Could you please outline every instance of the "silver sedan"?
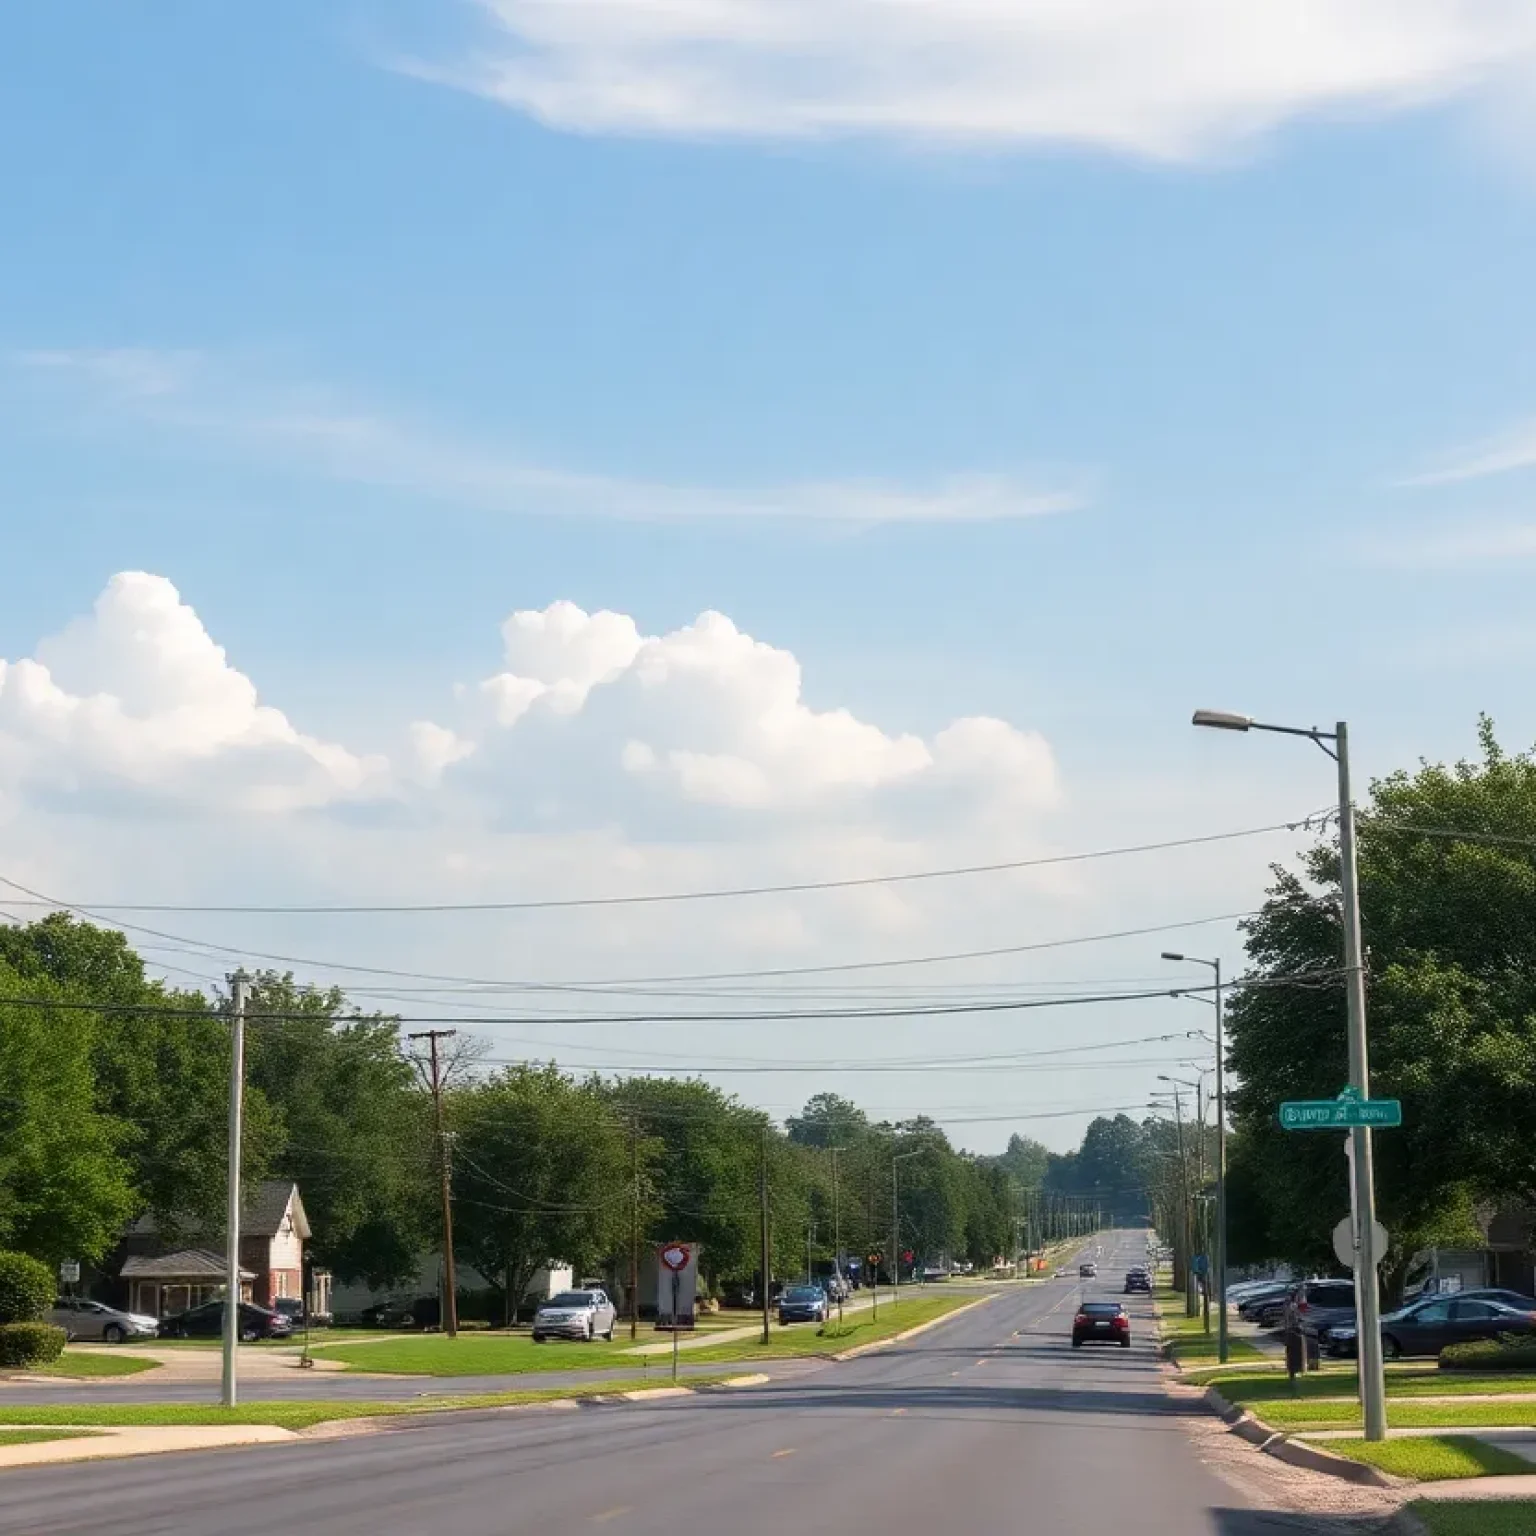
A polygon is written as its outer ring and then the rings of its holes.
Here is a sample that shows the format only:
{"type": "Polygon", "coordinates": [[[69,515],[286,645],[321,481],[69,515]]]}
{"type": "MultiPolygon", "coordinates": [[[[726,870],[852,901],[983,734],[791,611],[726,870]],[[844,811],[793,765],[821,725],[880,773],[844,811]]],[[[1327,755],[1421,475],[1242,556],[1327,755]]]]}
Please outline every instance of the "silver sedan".
{"type": "Polygon", "coordinates": [[[584,1290],[561,1293],[539,1307],[533,1320],[532,1336],[535,1343],[551,1338],[562,1338],[590,1341],[597,1338],[611,1341],[616,1323],[616,1309],[603,1290],[584,1290]]]}
{"type": "Polygon", "coordinates": [[[85,1298],[69,1297],[59,1299],[45,1319],[54,1326],[63,1329],[69,1340],[99,1340],[109,1343],[119,1343],[136,1338],[155,1338],[158,1331],[158,1320],[147,1315],[125,1312],[85,1298]]]}

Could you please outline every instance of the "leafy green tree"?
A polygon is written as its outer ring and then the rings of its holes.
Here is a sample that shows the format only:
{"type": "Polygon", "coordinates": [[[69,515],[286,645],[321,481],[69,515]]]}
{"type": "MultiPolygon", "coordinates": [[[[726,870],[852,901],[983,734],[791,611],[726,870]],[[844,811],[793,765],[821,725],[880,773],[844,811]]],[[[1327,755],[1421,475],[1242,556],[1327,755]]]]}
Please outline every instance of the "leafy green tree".
{"type": "Polygon", "coordinates": [[[568,1262],[579,1270],[599,1266],[626,1248],[632,1218],[634,1190],[629,1130],[598,1083],[576,1081],[553,1067],[517,1066],[453,1092],[449,1104],[453,1144],[455,1251],[483,1274],[500,1280],[506,1297],[521,1298],[535,1272],[550,1260],[568,1262]]]}

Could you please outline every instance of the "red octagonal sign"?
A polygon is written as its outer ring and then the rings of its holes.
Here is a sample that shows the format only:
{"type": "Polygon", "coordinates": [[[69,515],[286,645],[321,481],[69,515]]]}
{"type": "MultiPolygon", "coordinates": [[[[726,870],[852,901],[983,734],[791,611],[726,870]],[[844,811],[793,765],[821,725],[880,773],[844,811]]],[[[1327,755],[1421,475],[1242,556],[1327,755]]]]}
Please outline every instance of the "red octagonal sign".
{"type": "Polygon", "coordinates": [[[691,1253],[687,1245],[679,1243],[672,1243],[663,1248],[660,1255],[663,1263],[671,1272],[678,1273],[686,1269],[690,1261],[691,1253]]]}

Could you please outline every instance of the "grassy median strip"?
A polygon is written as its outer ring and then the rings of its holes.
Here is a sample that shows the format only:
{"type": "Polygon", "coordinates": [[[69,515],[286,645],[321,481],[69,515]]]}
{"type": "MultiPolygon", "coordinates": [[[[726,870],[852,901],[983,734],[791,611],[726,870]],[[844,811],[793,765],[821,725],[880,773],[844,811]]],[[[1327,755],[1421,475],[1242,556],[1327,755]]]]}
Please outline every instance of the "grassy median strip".
{"type": "MultiPolygon", "coordinates": [[[[1191,1374],[1188,1380],[1197,1385],[1215,1384],[1230,1403],[1249,1405],[1297,1399],[1344,1398],[1355,1396],[1359,1385],[1355,1367],[1334,1367],[1297,1377],[1294,1388],[1284,1371],[1226,1373],[1205,1371],[1191,1374]]],[[[1395,1398],[1469,1396],[1536,1395],[1536,1378],[1528,1375],[1504,1377],[1482,1373],[1462,1374],[1443,1372],[1431,1367],[1390,1367],[1385,1375],[1388,1395],[1395,1398]]]]}
{"type": "Polygon", "coordinates": [[[979,1300],[974,1296],[950,1296],[946,1297],[923,1297],[901,1302],[894,1308],[882,1301],[877,1322],[868,1311],[855,1314],[839,1327],[834,1316],[822,1329],[807,1325],[774,1329],[766,1346],[757,1338],[686,1351],[684,1360],[705,1364],[733,1362],[750,1363],[776,1359],[831,1355],[892,1338],[911,1329],[940,1319],[979,1300]]]}
{"type": "Polygon", "coordinates": [[[1408,1507],[1432,1536],[1536,1536],[1536,1502],[1528,1501],[1489,1500],[1485,1501],[1418,1501],[1408,1507]]]}
{"type": "MultiPolygon", "coordinates": [[[[1392,1428],[1513,1428],[1536,1427],[1536,1402],[1429,1403],[1400,1401],[1389,1407],[1388,1420],[1392,1428]]],[[[1352,1427],[1363,1423],[1358,1403],[1313,1402],[1292,1404],[1270,1403],[1257,1408],[1257,1416],[1277,1429],[1301,1431],[1352,1427]]]]}
{"type": "Polygon", "coordinates": [[[1524,1458],[1469,1437],[1439,1436],[1368,1442],[1359,1439],[1323,1442],[1325,1450],[1375,1467],[1392,1475],[1423,1482],[1505,1475],[1531,1474],[1534,1466],[1524,1458]]]}
{"type": "MultiPolygon", "coordinates": [[[[341,1420],[388,1417],[415,1417],[447,1411],[519,1406],[648,1390],[661,1384],[653,1380],[627,1379],[556,1388],[497,1393],[444,1396],[427,1401],[360,1401],[250,1402],[226,1409],[218,1405],[172,1404],[0,1405],[6,1422],[20,1426],[117,1427],[169,1427],[215,1425],[263,1425],[298,1430],[341,1420]]],[[[719,1385],[729,1377],[714,1375],[689,1379],[688,1387],[719,1385]]]]}
{"type": "Polygon", "coordinates": [[[115,1353],[68,1350],[50,1365],[34,1369],[30,1374],[68,1378],[91,1379],[131,1376],[158,1369],[158,1362],[115,1353]]]}
{"type": "Polygon", "coordinates": [[[95,1431],[82,1429],[0,1429],[0,1447],[32,1444],[74,1439],[94,1437],[95,1431]]]}
{"type": "Polygon", "coordinates": [[[342,1362],[349,1371],[393,1375],[464,1376],[500,1375],[593,1369],[628,1369],[637,1365],[635,1358],[622,1356],[620,1343],[553,1342],[536,1345],[528,1334],[460,1335],[455,1338],[434,1334],[387,1338],[377,1343],[323,1346],[312,1350],[314,1358],[342,1362]]]}

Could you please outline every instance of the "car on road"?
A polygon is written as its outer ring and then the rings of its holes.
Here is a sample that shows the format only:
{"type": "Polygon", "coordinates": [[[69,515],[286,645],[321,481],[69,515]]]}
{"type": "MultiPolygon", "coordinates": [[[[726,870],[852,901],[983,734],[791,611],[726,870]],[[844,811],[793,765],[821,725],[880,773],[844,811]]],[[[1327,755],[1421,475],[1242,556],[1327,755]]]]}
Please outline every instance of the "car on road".
{"type": "Polygon", "coordinates": [[[1124,1288],[1125,1294],[1138,1293],[1150,1294],[1153,1288],[1150,1275],[1145,1269],[1132,1269],[1126,1273],[1124,1288]]]}
{"type": "Polygon", "coordinates": [[[90,1340],[114,1344],[137,1338],[152,1338],[158,1336],[159,1320],[149,1315],[122,1311],[92,1300],[76,1297],[61,1297],[44,1317],[46,1322],[64,1331],[69,1341],[90,1340]]]}
{"type": "Polygon", "coordinates": [[[601,1288],[562,1292],[539,1306],[533,1319],[532,1338],[536,1344],[555,1338],[591,1341],[595,1339],[612,1340],[617,1318],[617,1310],[601,1288]]]}
{"type": "MultiPolygon", "coordinates": [[[[173,1339],[223,1336],[225,1301],[221,1298],[204,1303],[161,1321],[158,1326],[159,1337],[173,1339]]],[[[249,1302],[241,1302],[238,1307],[237,1322],[239,1337],[244,1342],[288,1337],[292,1331],[292,1323],[279,1313],[249,1302]]]]}
{"type": "Polygon", "coordinates": [[[1118,1344],[1128,1348],[1131,1342],[1129,1319],[1122,1304],[1117,1301],[1083,1301],[1074,1319],[1072,1334],[1072,1346],[1076,1349],[1089,1342],[1118,1344]]]}
{"type": "Polygon", "coordinates": [[[826,1323],[828,1309],[827,1294],[817,1285],[792,1285],[785,1288],[779,1300],[779,1321],[782,1326],[798,1322],[826,1323]]]}
{"type": "MultiPolygon", "coordinates": [[[[1383,1315],[1381,1322],[1383,1353],[1390,1360],[1407,1356],[1436,1356],[1450,1344],[1518,1335],[1536,1335],[1536,1309],[1516,1309],[1497,1302],[1455,1294],[1435,1296],[1383,1315]]],[[[1354,1357],[1358,1352],[1358,1330],[1353,1322],[1329,1327],[1319,1337],[1324,1352],[1336,1357],[1354,1357]]]]}
{"type": "Polygon", "coordinates": [[[1078,1270],[1079,1278],[1095,1278],[1097,1275],[1097,1264],[1091,1261],[1080,1263],[1078,1270]]]}

